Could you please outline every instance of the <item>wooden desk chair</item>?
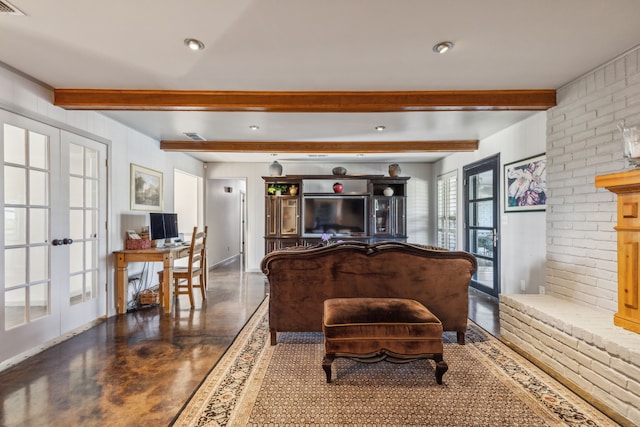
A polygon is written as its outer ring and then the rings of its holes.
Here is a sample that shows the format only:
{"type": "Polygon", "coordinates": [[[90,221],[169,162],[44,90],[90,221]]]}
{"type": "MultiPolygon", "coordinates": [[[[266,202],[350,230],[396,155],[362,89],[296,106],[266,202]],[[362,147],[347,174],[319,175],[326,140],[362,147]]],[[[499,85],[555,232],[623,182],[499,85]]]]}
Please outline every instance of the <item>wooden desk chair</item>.
{"type": "Polygon", "coordinates": [[[175,268],[173,273],[174,283],[174,295],[187,294],[190,300],[191,306],[194,307],[193,288],[200,288],[203,299],[206,299],[205,291],[206,287],[206,239],[208,228],[206,225],[204,231],[198,232],[197,227],[194,227],[190,248],[188,263],[187,267],[179,267],[175,268]],[[198,278],[197,283],[193,278],[198,278]]]}

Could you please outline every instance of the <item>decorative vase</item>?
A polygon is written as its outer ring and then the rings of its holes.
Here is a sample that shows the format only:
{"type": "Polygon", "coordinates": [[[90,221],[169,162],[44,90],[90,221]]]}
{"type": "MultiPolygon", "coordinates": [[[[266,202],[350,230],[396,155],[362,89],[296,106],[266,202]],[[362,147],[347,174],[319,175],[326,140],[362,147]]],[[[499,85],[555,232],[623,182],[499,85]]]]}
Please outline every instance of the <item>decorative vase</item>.
{"type": "Polygon", "coordinates": [[[332,169],[332,173],[335,175],[346,175],[347,170],[343,167],[336,167],[332,169]]]}
{"type": "Polygon", "coordinates": [[[280,164],[276,161],[275,161],[269,166],[269,170],[270,176],[282,176],[283,168],[281,164],[280,164]]]}
{"type": "Polygon", "coordinates": [[[623,146],[623,155],[627,160],[629,165],[635,167],[640,167],[640,128],[636,126],[626,127],[624,119],[618,123],[618,130],[622,133],[624,145],[623,146]]]}
{"type": "Polygon", "coordinates": [[[289,188],[289,194],[293,196],[297,195],[298,190],[297,186],[293,185],[289,188]]]}
{"type": "Polygon", "coordinates": [[[389,175],[393,177],[395,176],[399,176],[400,172],[401,174],[401,169],[399,165],[395,163],[389,165],[389,175]]]}
{"type": "Polygon", "coordinates": [[[387,197],[393,196],[394,192],[393,188],[389,187],[386,187],[383,191],[384,196],[388,196],[387,197]]]}
{"type": "Polygon", "coordinates": [[[343,185],[341,183],[337,182],[333,184],[333,191],[336,193],[342,193],[343,189],[343,185]]]}

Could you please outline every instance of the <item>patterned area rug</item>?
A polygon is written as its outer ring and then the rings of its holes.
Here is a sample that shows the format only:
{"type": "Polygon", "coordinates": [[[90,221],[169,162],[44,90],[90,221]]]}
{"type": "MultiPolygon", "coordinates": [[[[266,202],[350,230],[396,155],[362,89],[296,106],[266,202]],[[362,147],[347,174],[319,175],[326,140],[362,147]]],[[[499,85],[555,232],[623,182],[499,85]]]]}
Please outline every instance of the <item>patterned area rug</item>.
{"type": "Polygon", "coordinates": [[[341,358],[333,362],[333,382],[328,385],[321,366],[323,347],[321,333],[280,333],[277,346],[269,346],[268,320],[266,299],[172,424],[176,426],[274,426],[278,425],[353,426],[359,425],[394,426],[617,426],[615,423],[471,322],[464,347],[455,343],[455,333],[445,333],[444,359],[450,365],[441,385],[436,384],[433,361],[421,360],[403,364],[383,362],[367,364],[341,358]]]}

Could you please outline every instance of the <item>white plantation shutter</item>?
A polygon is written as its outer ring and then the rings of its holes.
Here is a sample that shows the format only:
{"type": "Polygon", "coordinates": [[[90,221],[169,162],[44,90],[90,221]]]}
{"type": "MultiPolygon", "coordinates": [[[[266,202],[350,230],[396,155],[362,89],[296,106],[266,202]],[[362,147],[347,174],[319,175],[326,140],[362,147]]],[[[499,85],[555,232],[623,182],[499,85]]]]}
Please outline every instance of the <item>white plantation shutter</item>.
{"type": "Polygon", "coordinates": [[[438,241],[437,245],[452,250],[456,250],[457,246],[457,170],[440,176],[439,175],[437,183],[438,198],[437,203],[437,210],[438,224],[437,229],[438,241]]]}

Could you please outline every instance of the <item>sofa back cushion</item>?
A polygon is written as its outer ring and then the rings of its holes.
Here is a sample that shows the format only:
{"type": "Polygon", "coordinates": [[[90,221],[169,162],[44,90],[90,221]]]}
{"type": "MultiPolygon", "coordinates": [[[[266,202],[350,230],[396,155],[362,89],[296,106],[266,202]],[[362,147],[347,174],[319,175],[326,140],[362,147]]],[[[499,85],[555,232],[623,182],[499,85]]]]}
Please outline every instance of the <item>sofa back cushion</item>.
{"type": "Polygon", "coordinates": [[[321,331],[323,301],[330,298],[364,297],[379,298],[389,297],[415,299],[424,305],[442,321],[444,330],[460,330],[463,322],[465,330],[468,311],[468,285],[477,268],[475,257],[465,252],[453,252],[427,249],[419,246],[402,243],[383,242],[371,245],[354,243],[345,243],[304,250],[282,251],[269,253],[263,261],[262,268],[270,282],[270,319],[275,330],[300,331],[321,331]],[[279,324],[280,320],[287,321],[286,329],[279,329],[279,324]]]}

